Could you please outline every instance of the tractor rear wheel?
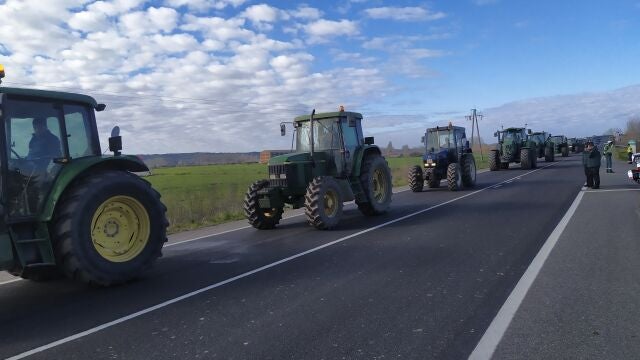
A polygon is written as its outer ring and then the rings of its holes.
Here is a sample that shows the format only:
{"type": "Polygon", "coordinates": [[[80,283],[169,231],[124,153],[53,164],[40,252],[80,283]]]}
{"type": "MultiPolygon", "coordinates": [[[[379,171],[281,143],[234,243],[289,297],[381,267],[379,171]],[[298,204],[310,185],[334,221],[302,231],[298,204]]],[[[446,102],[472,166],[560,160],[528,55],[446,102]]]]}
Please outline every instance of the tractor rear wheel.
{"type": "Polygon", "coordinates": [[[462,181],[465,187],[471,187],[475,185],[476,181],[476,165],[474,156],[470,153],[466,153],[462,158],[462,181]]]}
{"type": "Polygon", "coordinates": [[[429,188],[438,188],[440,185],[440,180],[442,180],[438,177],[434,168],[427,168],[429,169],[425,169],[425,177],[428,189],[429,188]]]}
{"type": "Polygon", "coordinates": [[[408,175],[408,181],[410,189],[414,192],[422,192],[424,185],[424,179],[422,169],[420,166],[416,165],[410,168],[408,175]]]}
{"type": "Polygon", "coordinates": [[[562,150],[562,157],[568,157],[569,155],[568,146],[565,145],[562,150]]]}
{"type": "Polygon", "coordinates": [[[152,266],[160,255],[163,245],[167,240],[166,231],[168,224],[166,217],[166,207],[160,202],[160,194],[152,188],[147,181],[129,172],[112,170],[96,173],[79,179],[66,190],[56,208],[52,228],[55,257],[58,265],[68,277],[92,284],[103,286],[113,285],[130,281],[152,266]]]}
{"type": "Polygon", "coordinates": [[[356,202],[359,209],[364,215],[369,216],[377,215],[385,213],[389,209],[392,198],[392,179],[391,172],[385,159],[379,155],[371,155],[366,157],[362,166],[360,178],[360,182],[368,202],[356,202]]]}
{"type": "Polygon", "coordinates": [[[532,167],[531,151],[527,148],[524,148],[520,150],[520,161],[521,169],[531,169],[532,167]]]}
{"type": "Polygon", "coordinates": [[[313,179],[312,182],[308,185],[305,197],[305,214],[307,217],[308,223],[318,229],[330,229],[338,225],[343,212],[343,199],[340,187],[334,178],[329,176],[321,176],[313,179]]]}
{"type": "Polygon", "coordinates": [[[447,171],[447,175],[448,189],[451,191],[455,191],[459,190],[462,186],[462,170],[460,164],[456,163],[452,163],[448,165],[447,171]]]}
{"type": "Polygon", "coordinates": [[[243,209],[246,217],[248,221],[254,228],[262,230],[273,229],[278,224],[282,217],[283,211],[283,207],[271,208],[261,208],[259,204],[259,199],[258,192],[269,185],[268,180],[259,180],[250,185],[245,195],[243,209]]]}
{"type": "Polygon", "coordinates": [[[545,146],[545,161],[548,162],[553,162],[554,158],[554,154],[553,147],[551,147],[547,146],[546,148],[545,146]]]}
{"type": "Polygon", "coordinates": [[[499,154],[497,150],[492,150],[489,154],[488,163],[490,171],[495,171],[499,170],[501,166],[500,161],[499,154]]]}

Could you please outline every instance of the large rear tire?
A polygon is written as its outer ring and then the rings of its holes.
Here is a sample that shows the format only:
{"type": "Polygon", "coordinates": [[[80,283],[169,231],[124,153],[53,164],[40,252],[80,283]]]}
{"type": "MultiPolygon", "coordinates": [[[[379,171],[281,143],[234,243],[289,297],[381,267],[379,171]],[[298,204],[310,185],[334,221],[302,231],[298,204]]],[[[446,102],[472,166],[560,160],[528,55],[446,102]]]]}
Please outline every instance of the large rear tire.
{"type": "Polygon", "coordinates": [[[87,283],[103,286],[115,285],[129,281],[137,277],[152,266],[161,255],[162,245],[167,241],[166,230],[168,223],[166,216],[166,207],[160,202],[160,194],[152,188],[147,181],[129,172],[112,170],[98,173],[79,179],[66,190],[56,208],[52,225],[55,257],[59,267],[69,277],[87,283]]]}
{"type": "Polygon", "coordinates": [[[342,215],[343,207],[343,199],[340,187],[334,178],[329,176],[321,176],[313,179],[311,183],[308,185],[305,197],[305,214],[309,224],[317,229],[324,230],[333,228],[338,225],[342,215]]]}
{"type": "Polygon", "coordinates": [[[420,166],[416,165],[411,167],[408,173],[408,180],[409,188],[414,192],[422,192],[424,185],[424,179],[422,169],[420,166]]]}
{"type": "Polygon", "coordinates": [[[531,151],[527,148],[524,148],[520,150],[520,161],[521,169],[531,169],[532,167],[531,151]]]}
{"type": "Polygon", "coordinates": [[[448,165],[447,171],[447,175],[448,189],[451,191],[456,191],[460,189],[463,185],[462,178],[462,170],[459,163],[452,163],[448,165]]]}
{"type": "Polygon", "coordinates": [[[497,150],[492,150],[489,154],[488,163],[490,171],[498,171],[500,168],[500,161],[499,154],[497,150]]]}
{"type": "Polygon", "coordinates": [[[475,159],[472,153],[466,153],[462,158],[462,182],[465,187],[470,187],[475,186],[477,173],[475,159]]]}
{"type": "Polygon", "coordinates": [[[269,185],[268,180],[259,180],[250,185],[245,195],[243,207],[245,215],[248,221],[254,228],[262,230],[272,229],[276,227],[282,217],[283,211],[283,207],[266,209],[260,207],[258,192],[269,185]]]}
{"type": "Polygon", "coordinates": [[[365,216],[372,216],[382,214],[388,211],[392,200],[392,179],[391,172],[385,159],[379,155],[370,155],[365,158],[362,168],[360,178],[361,185],[368,202],[356,202],[359,209],[365,216]]]}

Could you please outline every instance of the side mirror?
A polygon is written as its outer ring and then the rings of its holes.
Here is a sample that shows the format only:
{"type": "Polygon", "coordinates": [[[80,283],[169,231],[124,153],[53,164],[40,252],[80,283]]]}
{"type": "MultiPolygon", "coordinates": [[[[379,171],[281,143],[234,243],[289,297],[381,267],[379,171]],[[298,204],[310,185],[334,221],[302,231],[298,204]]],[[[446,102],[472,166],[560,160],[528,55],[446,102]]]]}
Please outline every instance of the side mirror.
{"type": "Polygon", "coordinates": [[[286,134],[286,125],[283,123],[281,123],[280,126],[280,130],[281,136],[285,136],[286,134]]]}
{"type": "Polygon", "coordinates": [[[531,135],[532,133],[531,129],[528,129],[527,132],[527,134],[531,135]]]}
{"type": "Polygon", "coordinates": [[[122,139],[120,135],[120,130],[118,126],[116,126],[112,129],[111,133],[111,137],[109,139],[109,150],[115,154],[116,156],[120,155],[120,151],[122,150],[122,139]]]}
{"type": "Polygon", "coordinates": [[[364,139],[364,143],[367,145],[373,145],[374,143],[374,137],[365,137],[364,139]]]}
{"type": "Polygon", "coordinates": [[[104,110],[105,110],[106,106],[105,104],[99,103],[101,104],[97,104],[97,106],[95,108],[96,111],[100,112],[104,110]]]}
{"type": "Polygon", "coordinates": [[[421,143],[423,143],[424,145],[425,141],[425,136],[422,136],[421,139],[421,143]]]}

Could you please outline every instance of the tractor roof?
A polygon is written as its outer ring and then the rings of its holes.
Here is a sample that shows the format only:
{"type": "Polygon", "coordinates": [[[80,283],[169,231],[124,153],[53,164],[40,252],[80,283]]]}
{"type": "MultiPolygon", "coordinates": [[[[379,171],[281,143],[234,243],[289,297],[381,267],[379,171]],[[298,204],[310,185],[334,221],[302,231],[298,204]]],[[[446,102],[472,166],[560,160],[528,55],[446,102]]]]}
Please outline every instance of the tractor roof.
{"type": "Polygon", "coordinates": [[[36,97],[66,101],[83,103],[95,108],[99,105],[93,97],[86,95],[74,93],[64,92],[22,88],[4,87],[0,87],[0,93],[23,96],[36,97]]]}
{"type": "Polygon", "coordinates": [[[547,134],[547,132],[543,131],[540,131],[536,132],[532,132],[531,135],[547,134]]]}
{"type": "MultiPolygon", "coordinates": [[[[334,112],[318,113],[314,114],[314,120],[329,118],[333,118],[345,116],[348,117],[354,117],[358,119],[362,119],[363,117],[361,113],[343,111],[341,112],[334,112]]],[[[310,114],[308,115],[303,115],[295,117],[294,121],[297,122],[310,120],[310,114]]]]}
{"type": "Polygon", "coordinates": [[[500,131],[503,131],[505,132],[510,131],[520,131],[525,130],[525,128],[519,127],[509,127],[511,128],[507,128],[500,131]]]}
{"type": "Polygon", "coordinates": [[[452,130],[459,130],[464,131],[465,129],[466,128],[458,126],[454,126],[448,127],[450,126],[445,126],[441,127],[437,126],[437,127],[427,129],[427,132],[443,131],[452,130]]]}

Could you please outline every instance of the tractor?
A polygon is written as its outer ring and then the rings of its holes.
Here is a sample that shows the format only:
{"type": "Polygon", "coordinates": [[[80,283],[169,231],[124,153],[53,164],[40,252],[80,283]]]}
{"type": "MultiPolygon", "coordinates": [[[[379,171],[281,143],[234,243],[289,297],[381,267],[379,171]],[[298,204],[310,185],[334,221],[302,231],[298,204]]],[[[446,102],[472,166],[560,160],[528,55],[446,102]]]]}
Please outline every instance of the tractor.
{"type": "Polygon", "coordinates": [[[563,157],[568,157],[569,155],[569,147],[567,139],[564,135],[557,135],[551,137],[551,141],[555,144],[555,152],[557,153],[561,153],[562,158],[563,157]]]}
{"type": "MultiPolygon", "coordinates": [[[[363,137],[361,113],[346,111],[341,106],[338,112],[316,113],[296,117],[293,122],[293,141],[296,149],[291,153],[272,157],[268,163],[269,178],[258,181],[249,186],[244,199],[244,211],[249,223],[255,228],[263,230],[275,228],[281,219],[285,205],[292,208],[303,208],[309,224],[317,229],[330,229],[337,226],[343,213],[343,203],[354,200],[359,210],[366,216],[378,215],[386,212],[390,207],[392,192],[391,171],[378,146],[374,145],[374,137],[363,137]]],[[[286,123],[280,123],[281,136],[286,134],[286,123]]]]}
{"type": "MultiPolygon", "coordinates": [[[[113,285],[126,282],[138,276],[156,261],[166,240],[166,209],[161,202],[159,193],[152,189],[149,183],[132,173],[148,171],[147,167],[138,157],[121,155],[122,143],[119,128],[115,127],[109,140],[109,148],[114,155],[102,155],[94,111],[102,111],[105,107],[90,96],[73,93],[20,88],[0,87],[0,155],[1,202],[0,207],[0,270],[5,270],[16,276],[36,281],[44,281],[65,275],[79,281],[100,286],[113,285]]],[[[4,77],[4,69],[0,65],[0,78],[4,77]]]]}
{"type": "Polygon", "coordinates": [[[550,139],[551,135],[546,132],[534,132],[528,135],[528,139],[535,142],[537,146],[537,158],[541,158],[544,157],[546,162],[553,162],[555,158],[555,147],[554,143],[550,139]]]}
{"type": "Polygon", "coordinates": [[[524,128],[509,128],[494,132],[494,136],[498,138],[498,143],[495,149],[490,152],[488,161],[489,167],[491,171],[496,171],[500,169],[508,169],[510,162],[520,163],[521,169],[529,169],[537,167],[537,155],[538,151],[536,142],[528,138],[527,135],[531,134],[531,130],[527,130],[524,128]]]}
{"type": "Polygon", "coordinates": [[[430,189],[439,187],[441,180],[447,178],[448,190],[455,191],[464,187],[474,187],[476,180],[476,166],[474,157],[465,133],[465,128],[450,125],[446,127],[428,128],[422,140],[426,150],[423,159],[424,170],[418,165],[411,167],[408,174],[409,187],[414,192],[422,192],[425,181],[430,189]]]}
{"type": "Polygon", "coordinates": [[[568,139],[568,145],[572,153],[580,153],[584,151],[584,143],[585,143],[584,139],[580,138],[572,138],[568,139]]]}

